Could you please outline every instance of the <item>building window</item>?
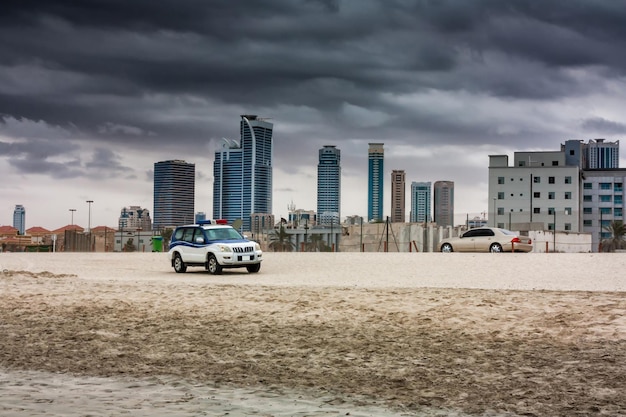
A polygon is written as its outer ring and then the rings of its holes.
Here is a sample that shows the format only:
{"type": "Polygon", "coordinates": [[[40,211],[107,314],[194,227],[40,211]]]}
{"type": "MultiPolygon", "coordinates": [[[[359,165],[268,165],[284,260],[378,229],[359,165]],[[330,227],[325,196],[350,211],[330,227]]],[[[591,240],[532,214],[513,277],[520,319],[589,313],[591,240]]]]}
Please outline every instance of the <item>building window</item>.
{"type": "Polygon", "coordinates": [[[549,192],[548,195],[548,199],[555,199],[555,192],[549,192]]]}
{"type": "Polygon", "coordinates": [[[533,195],[534,198],[539,198],[541,197],[541,193],[539,192],[534,192],[533,195]]]}
{"type": "Polygon", "coordinates": [[[564,210],[564,214],[567,215],[571,215],[572,213],[572,208],[570,207],[566,207],[564,210]]]}
{"type": "Polygon", "coordinates": [[[592,220],[583,220],[583,226],[587,227],[591,227],[592,225],[592,220]]]}
{"type": "Polygon", "coordinates": [[[590,202],[594,201],[592,199],[592,195],[584,195],[583,197],[583,201],[586,202],[590,202]]]}
{"type": "Polygon", "coordinates": [[[623,196],[621,195],[615,195],[614,198],[614,203],[617,204],[622,204],[623,202],[623,196]]]}
{"type": "Polygon", "coordinates": [[[555,230],[555,226],[554,223],[548,223],[548,230],[553,231],[555,230]]]}
{"type": "Polygon", "coordinates": [[[570,184],[572,183],[572,179],[571,176],[566,176],[564,180],[565,184],[570,184]]]}
{"type": "Polygon", "coordinates": [[[611,195],[600,195],[599,198],[600,198],[600,202],[611,202],[613,196],[611,195]]]}
{"type": "Polygon", "coordinates": [[[584,207],[583,210],[583,214],[592,214],[592,208],[590,207],[584,207]]]}
{"type": "Polygon", "coordinates": [[[498,192],[498,199],[500,200],[504,199],[504,192],[498,192]]]}
{"type": "Polygon", "coordinates": [[[600,183],[600,190],[609,190],[613,187],[611,187],[611,183],[600,183]]]}
{"type": "Polygon", "coordinates": [[[622,192],[623,190],[623,184],[621,183],[615,183],[614,186],[614,192],[622,192]]]}
{"type": "Polygon", "coordinates": [[[523,161],[518,161],[518,166],[520,167],[524,167],[526,165],[525,162],[526,161],[521,160],[523,161]]]}
{"type": "Polygon", "coordinates": [[[558,166],[559,164],[559,162],[557,161],[552,161],[552,166],[558,166]]]}
{"type": "Polygon", "coordinates": [[[549,176],[548,181],[549,184],[555,184],[555,177],[553,176],[549,176]]]}
{"type": "Polygon", "coordinates": [[[500,215],[504,215],[504,208],[500,207],[498,208],[497,209],[497,214],[500,215]]]}
{"type": "Polygon", "coordinates": [[[564,198],[567,199],[571,199],[571,192],[565,192],[564,194],[564,198]]]}
{"type": "Polygon", "coordinates": [[[555,208],[551,207],[549,208],[548,209],[548,214],[550,215],[554,215],[555,211],[555,208]]]}
{"type": "Polygon", "coordinates": [[[499,228],[504,228],[504,223],[498,223],[497,226],[499,228]]]}
{"type": "Polygon", "coordinates": [[[617,217],[622,217],[623,215],[623,209],[621,208],[614,208],[614,216],[617,217]]]}
{"type": "Polygon", "coordinates": [[[540,183],[541,181],[541,177],[536,176],[534,177],[533,178],[533,182],[536,183],[540,183]]]}
{"type": "Polygon", "coordinates": [[[498,177],[498,184],[504,184],[504,177],[498,177]]]}
{"type": "Polygon", "coordinates": [[[539,214],[541,213],[541,209],[537,207],[533,208],[533,213],[535,214],[539,214]]]}
{"type": "Polygon", "coordinates": [[[583,188],[586,189],[593,189],[593,183],[588,182],[584,182],[586,183],[583,183],[583,188]]]}
{"type": "Polygon", "coordinates": [[[564,230],[567,231],[571,231],[571,223],[565,223],[564,226],[564,230]]]}
{"type": "Polygon", "coordinates": [[[612,212],[612,208],[609,208],[604,207],[600,208],[600,214],[605,215],[605,214],[609,214],[609,216],[612,212]]]}

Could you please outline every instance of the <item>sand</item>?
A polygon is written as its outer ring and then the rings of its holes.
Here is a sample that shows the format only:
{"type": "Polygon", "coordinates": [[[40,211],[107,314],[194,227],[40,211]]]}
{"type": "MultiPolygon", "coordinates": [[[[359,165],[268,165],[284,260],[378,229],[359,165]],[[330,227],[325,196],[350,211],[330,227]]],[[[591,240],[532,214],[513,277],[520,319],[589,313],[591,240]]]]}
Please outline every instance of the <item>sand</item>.
{"type": "Polygon", "coordinates": [[[226,270],[222,276],[212,276],[197,268],[185,274],[175,274],[162,253],[55,254],[0,253],[0,416],[68,415],[79,416],[417,416],[626,416],[626,254],[594,254],[266,253],[260,274],[249,274],[243,270],[226,270]]]}

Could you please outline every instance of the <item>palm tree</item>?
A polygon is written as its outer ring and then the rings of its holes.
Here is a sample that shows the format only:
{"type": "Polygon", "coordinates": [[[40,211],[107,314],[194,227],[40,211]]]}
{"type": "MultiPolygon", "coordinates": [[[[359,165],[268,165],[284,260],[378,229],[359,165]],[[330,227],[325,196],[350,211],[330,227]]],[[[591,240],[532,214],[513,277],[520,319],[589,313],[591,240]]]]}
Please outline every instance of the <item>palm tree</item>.
{"type": "Polygon", "coordinates": [[[282,223],[281,224],[279,230],[274,230],[270,237],[270,242],[269,246],[273,251],[278,252],[292,252],[295,248],[295,244],[291,241],[291,237],[286,231],[282,223]]]}
{"type": "Polygon", "coordinates": [[[307,246],[307,251],[320,252],[328,251],[329,249],[321,234],[311,234],[307,246]]]}
{"type": "Polygon", "coordinates": [[[608,232],[610,232],[612,237],[607,239],[602,240],[602,252],[613,252],[617,249],[622,249],[626,248],[626,242],[625,238],[626,232],[626,225],[622,221],[616,220],[618,221],[612,221],[609,225],[603,228],[608,232]]]}

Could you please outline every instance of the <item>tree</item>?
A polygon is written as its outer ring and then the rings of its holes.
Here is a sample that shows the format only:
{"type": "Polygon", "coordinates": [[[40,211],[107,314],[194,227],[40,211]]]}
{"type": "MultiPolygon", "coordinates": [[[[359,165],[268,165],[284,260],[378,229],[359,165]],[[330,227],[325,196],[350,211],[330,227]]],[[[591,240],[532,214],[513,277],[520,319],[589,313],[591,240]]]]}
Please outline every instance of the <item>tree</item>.
{"type": "Polygon", "coordinates": [[[626,248],[626,242],[625,238],[626,232],[626,225],[622,221],[616,220],[618,221],[613,221],[607,226],[603,227],[604,230],[611,233],[611,238],[603,239],[601,242],[603,252],[613,252],[618,249],[622,249],[626,248]]]}
{"type": "Polygon", "coordinates": [[[291,241],[291,237],[286,231],[282,223],[281,224],[279,230],[274,230],[270,236],[269,235],[270,241],[269,248],[276,252],[290,252],[294,250],[295,244],[291,241]]]}
{"type": "Polygon", "coordinates": [[[329,248],[323,238],[323,234],[311,234],[309,238],[309,242],[308,242],[306,250],[316,252],[322,252],[329,251],[329,248]]]}
{"type": "Polygon", "coordinates": [[[165,228],[161,233],[161,235],[163,239],[163,247],[166,248],[167,248],[171,239],[171,237],[173,233],[173,229],[171,228],[165,228]]]}

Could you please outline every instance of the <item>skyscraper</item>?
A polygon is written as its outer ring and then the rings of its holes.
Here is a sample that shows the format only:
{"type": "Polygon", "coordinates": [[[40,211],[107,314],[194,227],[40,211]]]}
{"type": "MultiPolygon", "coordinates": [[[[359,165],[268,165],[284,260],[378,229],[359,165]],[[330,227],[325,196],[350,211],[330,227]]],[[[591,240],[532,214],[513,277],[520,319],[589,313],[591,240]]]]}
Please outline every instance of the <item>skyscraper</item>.
{"type": "Polygon", "coordinates": [[[410,222],[427,223],[431,221],[431,182],[412,182],[411,187],[411,209],[410,222]]]}
{"type": "Polygon", "coordinates": [[[384,153],[384,143],[369,143],[368,158],[368,221],[381,221],[383,217],[383,195],[384,153]]]}
{"type": "Polygon", "coordinates": [[[434,184],[434,220],[438,226],[454,226],[454,182],[450,181],[436,181],[434,184]]]}
{"type": "Polygon", "coordinates": [[[154,163],[154,192],[153,229],[158,230],[183,224],[194,223],[195,177],[195,164],[186,162],[181,160],[170,160],[154,163]]]}
{"type": "Polygon", "coordinates": [[[17,229],[20,235],[25,235],[25,209],[23,205],[16,205],[14,210],[13,217],[13,227],[17,229]]]}
{"type": "Polygon", "coordinates": [[[398,223],[406,221],[405,214],[405,170],[393,170],[391,176],[391,222],[398,223]]]}
{"type": "Polygon", "coordinates": [[[615,169],[619,168],[619,141],[613,142],[609,142],[604,139],[590,139],[587,144],[580,140],[567,140],[561,147],[561,151],[565,151],[566,165],[577,165],[583,169],[615,169]]]}
{"type": "Polygon", "coordinates": [[[214,163],[213,210],[213,217],[227,220],[231,225],[236,219],[241,219],[243,223],[242,230],[251,231],[251,225],[250,214],[255,213],[272,213],[272,184],[273,124],[266,121],[254,115],[242,115],[240,123],[240,142],[224,139],[222,147],[216,151],[214,163]]]}
{"type": "Polygon", "coordinates": [[[341,164],[340,166],[341,152],[333,145],[325,145],[319,152],[318,172],[317,185],[317,217],[319,224],[325,225],[336,224],[340,223],[341,174],[341,164]]]}

